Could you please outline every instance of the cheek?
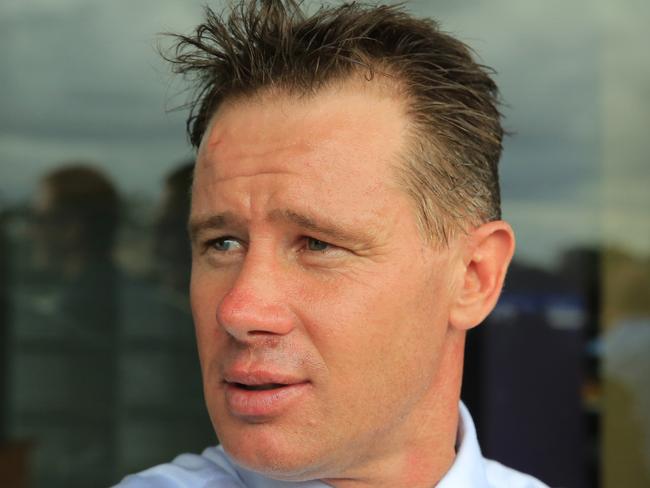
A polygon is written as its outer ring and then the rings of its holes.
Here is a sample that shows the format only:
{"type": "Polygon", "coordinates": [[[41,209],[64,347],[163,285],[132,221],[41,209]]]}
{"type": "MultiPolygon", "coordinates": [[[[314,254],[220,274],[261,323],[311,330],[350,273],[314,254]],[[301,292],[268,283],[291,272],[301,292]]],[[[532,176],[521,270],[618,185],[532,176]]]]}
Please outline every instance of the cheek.
{"type": "Polygon", "coordinates": [[[220,346],[223,336],[217,322],[217,307],[227,292],[229,286],[220,280],[215,280],[213,276],[196,266],[193,266],[190,284],[190,301],[199,355],[202,365],[204,360],[210,357],[210,353],[220,346]]]}
{"type": "Polygon", "coordinates": [[[395,345],[403,340],[402,322],[409,304],[404,302],[392,292],[389,281],[378,278],[369,282],[360,282],[346,277],[321,289],[320,293],[312,293],[304,297],[304,303],[308,304],[303,311],[307,331],[331,373],[337,375],[346,376],[349,385],[358,377],[360,381],[367,381],[370,371],[373,377],[384,369],[384,365],[391,360],[395,345]]]}
{"type": "Polygon", "coordinates": [[[449,301],[443,279],[430,280],[420,272],[411,272],[412,279],[405,282],[403,272],[380,275],[374,274],[370,281],[342,279],[320,293],[309,297],[304,320],[311,338],[328,368],[331,376],[337,380],[336,387],[350,390],[351,394],[362,389],[369,395],[385,394],[385,390],[389,389],[397,394],[414,387],[416,383],[425,384],[434,371],[446,330],[449,301]]]}

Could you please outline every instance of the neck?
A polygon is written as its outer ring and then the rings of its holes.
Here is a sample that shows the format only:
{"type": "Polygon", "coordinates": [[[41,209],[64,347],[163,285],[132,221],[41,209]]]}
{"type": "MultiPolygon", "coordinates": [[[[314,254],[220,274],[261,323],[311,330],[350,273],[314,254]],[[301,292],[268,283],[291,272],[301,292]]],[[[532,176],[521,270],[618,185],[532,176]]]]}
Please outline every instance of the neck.
{"type": "Polygon", "coordinates": [[[450,469],[454,461],[459,418],[458,404],[460,396],[465,333],[452,329],[449,333],[447,346],[443,349],[437,374],[428,393],[405,421],[399,435],[395,437],[374,456],[372,461],[353,473],[348,473],[348,477],[326,479],[322,480],[335,488],[393,488],[397,486],[407,486],[411,488],[429,488],[436,485],[450,469]]]}

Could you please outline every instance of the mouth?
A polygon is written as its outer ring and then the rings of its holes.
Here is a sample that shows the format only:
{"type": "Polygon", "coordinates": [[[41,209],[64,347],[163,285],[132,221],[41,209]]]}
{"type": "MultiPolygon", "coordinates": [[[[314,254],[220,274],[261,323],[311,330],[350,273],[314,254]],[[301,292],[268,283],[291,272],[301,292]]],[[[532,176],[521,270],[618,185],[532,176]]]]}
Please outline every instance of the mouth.
{"type": "Polygon", "coordinates": [[[255,374],[239,378],[227,377],[224,382],[225,387],[224,391],[226,406],[232,415],[241,419],[255,423],[267,421],[289,412],[305,399],[311,389],[311,382],[296,378],[276,376],[261,374],[255,374]]]}
{"type": "Polygon", "coordinates": [[[266,391],[284,387],[288,386],[290,385],[279,383],[258,384],[252,385],[254,384],[248,384],[240,383],[234,382],[236,383],[229,383],[234,387],[243,389],[249,391],[266,391]]]}

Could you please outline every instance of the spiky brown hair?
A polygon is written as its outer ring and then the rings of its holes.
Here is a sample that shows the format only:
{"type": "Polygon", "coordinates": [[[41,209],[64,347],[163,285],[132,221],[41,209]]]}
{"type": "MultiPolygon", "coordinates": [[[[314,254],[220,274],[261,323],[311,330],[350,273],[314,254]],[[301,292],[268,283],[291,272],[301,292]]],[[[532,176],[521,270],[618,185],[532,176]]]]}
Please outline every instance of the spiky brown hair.
{"type": "Polygon", "coordinates": [[[265,89],[274,88],[293,93],[311,94],[330,83],[343,81],[361,73],[369,80],[378,75],[391,78],[404,96],[415,129],[400,174],[405,189],[414,199],[421,225],[427,236],[447,241],[450,235],[471,225],[500,218],[500,197],[498,169],[503,133],[500,120],[498,91],[490,69],[476,62],[465,44],[440,30],[435,20],[413,18],[400,6],[373,6],[355,2],[321,8],[312,15],[305,13],[298,2],[291,0],[241,0],[219,16],[207,7],[205,21],[190,35],[177,35],[174,49],[165,57],[173,63],[174,70],[194,81],[196,93],[191,102],[187,128],[191,143],[198,148],[211,116],[226,99],[250,96],[265,89]]]}

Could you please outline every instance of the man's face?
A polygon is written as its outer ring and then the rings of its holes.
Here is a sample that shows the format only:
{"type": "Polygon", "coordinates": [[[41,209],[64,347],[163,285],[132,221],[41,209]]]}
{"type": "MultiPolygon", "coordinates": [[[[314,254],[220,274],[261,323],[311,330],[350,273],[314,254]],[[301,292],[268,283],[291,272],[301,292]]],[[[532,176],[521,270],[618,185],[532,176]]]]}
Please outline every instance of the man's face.
{"type": "Polygon", "coordinates": [[[411,199],[398,185],[394,169],[406,140],[407,120],[399,100],[372,86],[364,88],[350,83],[302,100],[279,95],[228,104],[217,112],[199,149],[192,203],[193,251],[191,294],[207,406],[218,436],[228,453],[244,466],[283,479],[327,478],[357,471],[385,457],[416,435],[426,413],[435,402],[437,385],[444,383],[441,360],[448,336],[448,316],[458,261],[454,251],[437,249],[422,240],[411,199]]]}

